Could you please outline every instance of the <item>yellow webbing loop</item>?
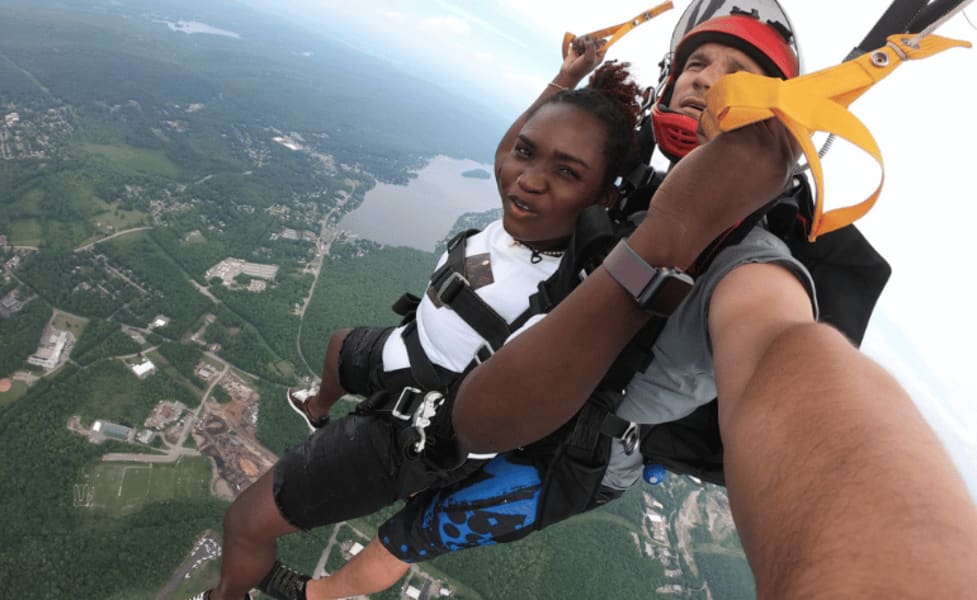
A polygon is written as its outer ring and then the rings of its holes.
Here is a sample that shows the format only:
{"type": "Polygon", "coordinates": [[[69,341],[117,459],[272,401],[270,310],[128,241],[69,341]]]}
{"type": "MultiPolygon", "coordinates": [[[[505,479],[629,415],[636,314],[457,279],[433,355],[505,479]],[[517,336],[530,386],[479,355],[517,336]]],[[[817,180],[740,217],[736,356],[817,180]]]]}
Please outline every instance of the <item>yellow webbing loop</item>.
{"type": "MultiPolygon", "coordinates": [[[[615,43],[622,37],[636,27],[667,11],[673,7],[672,2],[667,1],[641,13],[632,19],[628,21],[589,33],[584,35],[597,39],[610,38],[604,46],[605,50],[615,43]]],[[[564,59],[568,54],[570,45],[577,36],[568,32],[564,34],[562,46],[562,52],[564,59]]]]}
{"type": "Polygon", "coordinates": [[[971,47],[969,42],[930,35],[921,39],[916,46],[910,45],[910,35],[899,34],[888,37],[886,46],[835,66],[789,80],[782,80],[744,72],[735,73],[722,78],[706,95],[707,109],[701,118],[701,126],[709,137],[773,117],[778,118],[799,142],[816,182],[815,214],[808,236],[812,242],[820,235],[843,227],[863,216],[872,208],[881,191],[884,180],[884,165],[881,152],[869,130],[846,107],[906,60],[926,58],[952,47],[971,47]],[[823,201],[823,168],[810,136],[816,131],[833,133],[848,140],[875,158],[882,170],[878,187],[868,198],[857,204],[824,212],[823,201]]]}

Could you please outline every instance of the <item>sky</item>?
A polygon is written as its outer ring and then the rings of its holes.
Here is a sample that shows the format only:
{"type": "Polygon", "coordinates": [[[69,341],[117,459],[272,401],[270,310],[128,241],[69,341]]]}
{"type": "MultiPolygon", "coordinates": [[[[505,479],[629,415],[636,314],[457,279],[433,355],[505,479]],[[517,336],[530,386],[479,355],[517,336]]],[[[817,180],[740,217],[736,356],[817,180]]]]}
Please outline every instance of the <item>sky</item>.
{"type": "MultiPolygon", "coordinates": [[[[885,163],[883,192],[874,210],[858,223],[864,233],[894,268],[862,347],[902,382],[941,438],[977,500],[977,379],[971,375],[977,331],[970,271],[972,224],[977,222],[973,178],[977,124],[969,107],[977,105],[973,74],[977,72],[977,49],[952,49],[924,60],[906,62],[852,105],[852,112],[865,123],[881,147],[885,163]]],[[[492,106],[506,119],[514,118],[557,73],[561,62],[560,46],[564,32],[582,34],[627,20],[657,4],[655,0],[617,0],[607,3],[506,0],[357,0],[276,0],[276,11],[290,11],[306,23],[455,93],[492,106]]],[[[782,0],[799,40],[805,73],[836,65],[859,43],[888,5],[890,0],[782,0]]],[[[874,190],[883,174],[874,160],[841,142],[824,158],[826,203],[829,208],[857,203],[874,190]]],[[[674,24],[689,2],[677,0],[675,9],[639,27],[609,50],[607,58],[632,61],[634,74],[643,86],[657,83],[658,62],[666,51],[674,24]]],[[[977,43],[977,5],[940,27],[939,34],[977,43]]]]}

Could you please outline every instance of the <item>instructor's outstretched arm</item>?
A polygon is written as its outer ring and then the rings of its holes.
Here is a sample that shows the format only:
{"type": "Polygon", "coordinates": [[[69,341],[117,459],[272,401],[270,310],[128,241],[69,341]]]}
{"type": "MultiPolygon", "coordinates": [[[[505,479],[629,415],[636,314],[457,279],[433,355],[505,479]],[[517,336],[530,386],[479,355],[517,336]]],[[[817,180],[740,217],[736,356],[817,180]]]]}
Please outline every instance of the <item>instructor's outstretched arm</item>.
{"type": "Polygon", "coordinates": [[[758,598],[972,598],[977,587],[977,508],[940,443],[897,381],[832,328],[780,313],[764,327],[745,327],[741,318],[771,305],[754,303],[757,287],[769,284],[771,265],[738,268],[719,286],[713,299],[710,319],[720,397],[720,423],[724,441],[727,484],[734,518],[757,583],[758,598]]]}

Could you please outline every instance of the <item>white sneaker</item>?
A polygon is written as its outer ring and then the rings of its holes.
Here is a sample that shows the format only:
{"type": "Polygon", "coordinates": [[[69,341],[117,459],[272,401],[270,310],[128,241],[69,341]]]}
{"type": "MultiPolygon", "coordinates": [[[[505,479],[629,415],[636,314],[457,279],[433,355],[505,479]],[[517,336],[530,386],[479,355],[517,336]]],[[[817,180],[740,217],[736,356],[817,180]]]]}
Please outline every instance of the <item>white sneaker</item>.
{"type": "Polygon", "coordinates": [[[311,432],[324,426],[329,423],[329,419],[328,415],[315,419],[308,413],[307,407],[309,399],[315,397],[318,391],[314,388],[304,389],[296,387],[286,389],[286,398],[291,409],[302,417],[308,426],[311,432]]]}

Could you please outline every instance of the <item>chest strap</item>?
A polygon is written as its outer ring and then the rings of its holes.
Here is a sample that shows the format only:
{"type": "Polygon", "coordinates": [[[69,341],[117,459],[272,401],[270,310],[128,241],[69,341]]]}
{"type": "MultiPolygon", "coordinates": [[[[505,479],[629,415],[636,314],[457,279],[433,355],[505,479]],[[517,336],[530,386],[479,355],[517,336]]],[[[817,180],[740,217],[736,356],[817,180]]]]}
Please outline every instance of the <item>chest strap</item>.
{"type": "Polygon", "coordinates": [[[493,351],[501,347],[511,332],[508,322],[503,318],[476,293],[469,282],[466,261],[466,248],[467,238],[477,230],[469,230],[457,236],[449,242],[447,259],[444,265],[434,272],[431,278],[430,286],[439,301],[444,305],[449,307],[491,346],[493,351]]]}
{"type": "MultiPolygon", "coordinates": [[[[488,343],[477,351],[475,362],[483,362],[502,346],[511,333],[510,325],[477,294],[469,283],[466,260],[466,239],[479,231],[472,228],[460,233],[450,240],[447,247],[448,255],[444,265],[437,269],[432,276],[429,287],[439,302],[453,311],[470,327],[488,343]]],[[[421,343],[415,320],[410,320],[401,333],[407,351],[413,377],[420,386],[429,390],[443,389],[452,382],[442,379],[426,354],[421,343]]]]}

